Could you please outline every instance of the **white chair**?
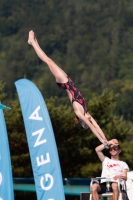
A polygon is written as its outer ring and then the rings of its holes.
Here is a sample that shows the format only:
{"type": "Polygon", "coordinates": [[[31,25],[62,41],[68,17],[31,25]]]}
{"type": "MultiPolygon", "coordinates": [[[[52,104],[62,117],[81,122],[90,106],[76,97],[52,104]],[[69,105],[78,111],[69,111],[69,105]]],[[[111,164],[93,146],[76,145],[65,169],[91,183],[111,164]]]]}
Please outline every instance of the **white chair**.
{"type": "MultiPolygon", "coordinates": [[[[118,200],[123,200],[121,190],[120,188],[122,187],[122,189],[127,191],[126,184],[125,180],[121,179],[120,180],[119,178],[118,183],[119,196],[118,200]]],[[[107,179],[104,177],[97,177],[92,179],[91,178],[90,189],[90,195],[89,200],[93,200],[91,191],[91,187],[94,182],[96,182],[100,183],[101,178],[102,179],[107,179]]],[[[110,193],[99,194],[99,200],[104,200],[106,196],[107,199],[112,199],[110,198],[114,195],[113,194],[112,192],[108,192],[110,193]]]]}
{"type": "Polygon", "coordinates": [[[127,174],[127,179],[126,183],[127,187],[127,192],[129,199],[130,200],[132,200],[133,198],[133,171],[129,171],[127,174]]]}

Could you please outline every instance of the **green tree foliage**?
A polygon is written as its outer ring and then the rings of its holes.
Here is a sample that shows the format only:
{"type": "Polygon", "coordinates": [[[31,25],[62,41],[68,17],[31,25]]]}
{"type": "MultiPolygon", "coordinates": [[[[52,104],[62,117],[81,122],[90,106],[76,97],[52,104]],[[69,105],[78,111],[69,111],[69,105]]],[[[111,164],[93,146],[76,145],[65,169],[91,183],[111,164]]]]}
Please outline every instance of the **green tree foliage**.
{"type": "Polygon", "coordinates": [[[133,163],[132,165],[133,161],[133,156],[132,158],[133,152],[133,147],[132,149],[133,142],[131,139],[130,141],[129,139],[128,144],[127,146],[127,142],[125,142],[121,145],[122,147],[122,152],[121,152],[123,160],[129,164],[130,168],[131,171],[132,169],[133,163]]]}
{"type": "Polygon", "coordinates": [[[132,100],[133,88],[133,84],[132,80],[127,79],[123,81],[119,79],[114,81],[110,84],[111,87],[110,88],[114,90],[114,91],[117,95],[117,99],[116,112],[118,115],[123,115],[126,120],[131,120],[132,122],[133,118],[133,105],[132,100]]]}
{"type": "Polygon", "coordinates": [[[5,99],[7,95],[7,94],[3,92],[4,89],[6,84],[1,81],[0,82],[0,102],[3,102],[5,99]]]}
{"type": "Polygon", "coordinates": [[[0,17],[0,36],[1,40],[0,49],[0,68],[2,72],[0,76],[1,80],[6,81],[9,97],[13,99],[15,90],[13,82],[20,78],[25,77],[39,82],[40,76],[44,81],[45,87],[43,89],[43,94],[45,94],[49,97],[54,94],[60,95],[52,81],[50,91],[46,86],[49,85],[49,80],[51,76],[47,69],[43,69],[44,66],[27,43],[28,33],[30,29],[34,30],[39,41],[39,42],[48,55],[54,59],[75,81],[85,88],[89,87],[92,91],[94,90],[98,93],[105,88],[109,86],[109,82],[119,77],[132,79],[128,70],[132,71],[131,66],[132,60],[131,56],[133,51],[132,42],[133,22],[132,24],[133,12],[133,4],[131,0],[127,1],[120,1],[118,0],[109,2],[105,0],[95,1],[78,1],[72,0],[64,1],[54,0],[50,1],[46,0],[22,0],[16,1],[1,0],[0,5],[1,12],[0,17]]]}

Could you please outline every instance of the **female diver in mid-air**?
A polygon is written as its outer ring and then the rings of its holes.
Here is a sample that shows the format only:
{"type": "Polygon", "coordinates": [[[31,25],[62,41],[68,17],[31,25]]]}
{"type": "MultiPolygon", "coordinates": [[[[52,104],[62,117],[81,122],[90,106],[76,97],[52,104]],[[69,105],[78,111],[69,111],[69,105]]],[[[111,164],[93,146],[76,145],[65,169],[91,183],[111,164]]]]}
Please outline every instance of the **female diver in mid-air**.
{"type": "Polygon", "coordinates": [[[69,97],[72,104],[72,106],[76,115],[75,120],[74,118],[75,125],[79,128],[84,130],[88,128],[92,129],[91,130],[95,135],[105,146],[108,145],[108,142],[103,132],[97,123],[93,118],[88,112],[87,110],[86,103],[82,95],[73,82],[68,76],[53,60],[48,57],[40,47],[33,31],[30,31],[29,34],[28,43],[33,46],[34,49],[36,53],[41,60],[47,64],[52,74],[54,75],[57,85],[61,88],[67,91],[69,97]]]}

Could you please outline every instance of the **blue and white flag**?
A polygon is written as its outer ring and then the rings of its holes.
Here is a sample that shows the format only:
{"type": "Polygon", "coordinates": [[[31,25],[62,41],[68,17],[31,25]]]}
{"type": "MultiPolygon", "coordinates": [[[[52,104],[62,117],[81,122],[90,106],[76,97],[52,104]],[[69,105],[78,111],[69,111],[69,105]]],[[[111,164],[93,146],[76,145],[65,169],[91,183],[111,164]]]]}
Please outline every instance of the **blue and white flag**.
{"type": "Polygon", "coordinates": [[[46,105],[40,92],[36,86],[30,81],[26,79],[22,79],[15,82],[21,106],[26,132],[29,148],[32,165],[33,172],[34,176],[37,195],[37,200],[65,200],[63,182],[60,167],[57,149],[54,135],[51,123],[47,109],[46,105]]]}
{"type": "Polygon", "coordinates": [[[10,156],[9,146],[7,134],[5,122],[4,118],[3,111],[4,110],[0,109],[0,200],[14,200],[13,183],[12,172],[10,156]]]}
{"type": "Polygon", "coordinates": [[[10,110],[12,108],[5,106],[7,105],[4,105],[0,103],[0,109],[5,110],[10,110]]]}

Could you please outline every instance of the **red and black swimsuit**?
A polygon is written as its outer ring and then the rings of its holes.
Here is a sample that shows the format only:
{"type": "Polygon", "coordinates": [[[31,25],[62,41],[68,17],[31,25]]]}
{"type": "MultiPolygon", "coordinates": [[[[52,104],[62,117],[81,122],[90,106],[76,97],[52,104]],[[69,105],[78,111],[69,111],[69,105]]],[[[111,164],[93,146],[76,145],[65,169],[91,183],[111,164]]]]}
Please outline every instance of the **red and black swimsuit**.
{"type": "Polygon", "coordinates": [[[81,105],[83,106],[85,113],[87,113],[87,109],[85,99],[84,98],[77,87],[75,86],[72,80],[68,77],[68,82],[66,83],[57,83],[58,86],[63,89],[66,90],[66,89],[69,90],[70,94],[71,92],[72,98],[72,104],[75,100],[76,101],[81,105]]]}
{"type": "MultiPolygon", "coordinates": [[[[57,83],[58,86],[62,89],[67,90],[65,89],[69,90],[70,94],[71,92],[72,98],[72,103],[75,101],[79,103],[79,104],[83,106],[84,110],[84,116],[86,112],[87,114],[87,109],[85,100],[84,98],[77,87],[75,86],[72,80],[68,77],[68,82],[66,83],[57,83]]],[[[83,127],[82,129],[86,130],[87,128],[88,130],[88,125],[81,119],[77,116],[76,116],[77,118],[81,123],[83,127]]]]}

